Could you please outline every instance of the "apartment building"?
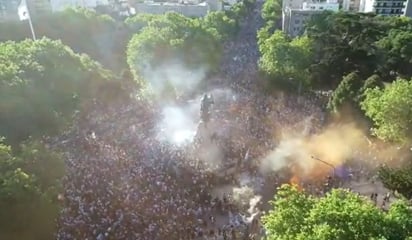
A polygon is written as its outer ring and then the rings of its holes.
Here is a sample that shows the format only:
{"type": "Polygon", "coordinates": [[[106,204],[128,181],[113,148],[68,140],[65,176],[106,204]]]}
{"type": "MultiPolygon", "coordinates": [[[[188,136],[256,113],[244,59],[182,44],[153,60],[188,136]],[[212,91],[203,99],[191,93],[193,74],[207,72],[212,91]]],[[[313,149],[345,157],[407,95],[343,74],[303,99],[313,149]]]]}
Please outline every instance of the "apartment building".
{"type": "Polygon", "coordinates": [[[99,6],[109,5],[109,0],[50,0],[51,8],[53,12],[63,11],[65,8],[70,7],[78,7],[91,8],[95,8],[99,6]]]}
{"type": "Polygon", "coordinates": [[[372,12],[380,15],[389,16],[401,16],[405,14],[407,6],[408,6],[407,0],[361,0],[360,3],[360,12],[366,12],[364,13],[372,12]]]}
{"type": "Polygon", "coordinates": [[[412,17],[412,0],[407,0],[406,5],[404,11],[404,16],[411,17],[412,17]]]}
{"type": "Polygon", "coordinates": [[[355,12],[359,12],[360,10],[361,0],[343,0],[342,3],[342,10],[347,11],[355,12]]]}
{"type": "Polygon", "coordinates": [[[142,3],[135,4],[136,13],[162,14],[169,12],[174,12],[179,13],[186,16],[193,17],[201,17],[205,16],[208,12],[209,8],[206,2],[195,4],[174,3],[172,2],[146,2],[142,3]]]}
{"type": "Polygon", "coordinates": [[[299,8],[294,8],[288,7],[284,8],[282,12],[283,16],[282,21],[282,30],[287,34],[292,37],[296,37],[304,33],[306,23],[307,23],[314,14],[318,14],[322,12],[327,10],[332,11],[336,11],[335,12],[339,10],[339,3],[335,0],[328,0],[325,2],[302,2],[302,6],[299,8]]]}

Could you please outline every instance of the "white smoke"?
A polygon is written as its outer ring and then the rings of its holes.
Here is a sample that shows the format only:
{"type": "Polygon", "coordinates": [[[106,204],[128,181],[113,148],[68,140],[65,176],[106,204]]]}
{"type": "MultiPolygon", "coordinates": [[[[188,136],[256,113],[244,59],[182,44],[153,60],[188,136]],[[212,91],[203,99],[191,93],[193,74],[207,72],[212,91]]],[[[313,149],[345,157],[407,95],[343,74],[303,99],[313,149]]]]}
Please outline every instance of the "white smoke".
{"type": "Polygon", "coordinates": [[[167,141],[168,142],[180,146],[192,142],[194,138],[196,133],[197,126],[198,120],[199,104],[189,103],[183,106],[170,105],[163,108],[162,111],[163,118],[158,124],[158,136],[159,140],[167,141]]]}
{"type": "Polygon", "coordinates": [[[298,138],[292,138],[290,139],[282,140],[275,150],[269,153],[262,161],[260,166],[261,172],[266,173],[279,170],[285,167],[287,167],[296,162],[302,169],[309,169],[313,166],[314,162],[310,160],[311,153],[306,151],[303,140],[298,138]]]}
{"type": "Polygon", "coordinates": [[[247,206],[249,203],[250,199],[251,199],[256,196],[255,195],[254,191],[251,187],[245,186],[241,186],[243,187],[237,187],[233,188],[233,198],[234,202],[238,204],[240,206],[247,206]]]}
{"type": "Polygon", "coordinates": [[[172,62],[168,62],[154,68],[148,66],[144,68],[142,72],[142,76],[148,84],[151,93],[159,100],[167,100],[174,99],[184,94],[192,93],[199,85],[206,75],[207,69],[200,68],[194,69],[189,69],[181,63],[177,61],[172,62]]]}
{"type": "Polygon", "coordinates": [[[262,197],[260,195],[256,195],[252,187],[244,186],[239,188],[237,187],[233,188],[233,201],[242,208],[248,207],[246,208],[247,210],[248,216],[242,214],[242,218],[244,222],[248,223],[252,222],[252,221],[259,212],[259,211],[256,206],[260,201],[262,197]]]}
{"type": "Polygon", "coordinates": [[[252,198],[251,198],[249,202],[249,206],[248,213],[252,216],[258,211],[256,205],[257,207],[257,205],[260,201],[262,197],[258,195],[257,195],[252,198]]]}

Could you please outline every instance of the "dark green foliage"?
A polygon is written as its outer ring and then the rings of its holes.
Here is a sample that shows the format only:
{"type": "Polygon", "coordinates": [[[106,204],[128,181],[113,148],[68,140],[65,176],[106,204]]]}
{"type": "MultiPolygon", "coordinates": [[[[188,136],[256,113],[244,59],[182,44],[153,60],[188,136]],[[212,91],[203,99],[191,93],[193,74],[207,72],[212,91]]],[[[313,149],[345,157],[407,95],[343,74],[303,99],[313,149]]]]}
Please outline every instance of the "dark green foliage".
{"type": "Polygon", "coordinates": [[[336,86],[339,82],[342,76],[354,71],[359,71],[362,77],[370,76],[377,72],[385,81],[392,81],[401,73],[398,68],[399,63],[402,68],[410,69],[412,66],[406,62],[412,56],[409,47],[410,29],[412,29],[412,20],[398,17],[386,17],[376,16],[372,14],[365,14],[341,12],[337,13],[325,12],[325,13],[317,15],[308,23],[307,34],[313,40],[316,51],[316,60],[311,68],[314,78],[319,84],[329,86],[336,86]],[[394,56],[399,54],[398,59],[394,56]]]}
{"type": "Polygon", "coordinates": [[[211,12],[205,16],[202,22],[203,26],[208,29],[216,29],[216,30],[221,36],[222,40],[225,40],[231,37],[235,36],[239,29],[238,22],[236,19],[230,18],[226,12],[219,11],[221,12],[211,12]]]}
{"type": "Polygon", "coordinates": [[[89,101],[101,94],[102,90],[112,77],[110,73],[88,57],[74,54],[70,49],[59,42],[46,39],[33,42],[29,40],[18,43],[12,42],[0,43],[0,134],[6,137],[7,142],[15,145],[30,136],[36,137],[48,134],[54,134],[71,122],[71,117],[83,102],[89,101]]]}
{"type": "Polygon", "coordinates": [[[391,74],[397,76],[404,77],[408,77],[412,76],[412,30],[391,29],[388,35],[377,42],[378,47],[380,47],[384,53],[382,58],[385,64],[381,65],[379,71],[386,74],[389,78],[391,74]]]}
{"type": "Polygon", "coordinates": [[[354,107],[358,107],[358,101],[360,94],[360,90],[362,86],[362,81],[363,81],[357,72],[353,72],[344,77],[338,86],[334,91],[329,101],[328,105],[328,109],[337,113],[343,105],[348,104],[354,107]]]}
{"type": "Polygon", "coordinates": [[[128,46],[127,55],[129,66],[135,76],[135,80],[139,78],[139,74],[148,67],[154,69],[158,66],[170,61],[178,61],[190,67],[206,66],[212,69],[218,65],[221,54],[221,44],[222,36],[216,28],[203,23],[201,19],[192,19],[176,13],[168,13],[152,19],[139,33],[134,35],[128,46]]]}
{"type": "Polygon", "coordinates": [[[387,167],[389,166],[384,166],[380,168],[378,173],[380,178],[385,186],[386,187],[391,190],[396,191],[404,196],[408,199],[412,199],[412,165],[406,167],[398,169],[387,167]]]}
{"type": "Polygon", "coordinates": [[[13,153],[10,147],[0,143],[0,239],[16,240],[23,239],[43,240],[54,239],[54,234],[56,225],[55,221],[58,214],[57,194],[62,191],[60,179],[64,176],[64,163],[60,155],[49,150],[40,142],[33,141],[27,143],[21,147],[20,153],[13,153]]]}
{"type": "MultiPolygon", "coordinates": [[[[398,77],[408,78],[412,76],[412,19],[401,17],[384,17],[371,14],[340,12],[335,13],[326,11],[313,16],[312,20],[307,23],[306,34],[309,40],[312,53],[309,64],[302,65],[297,72],[307,72],[306,76],[307,80],[312,83],[312,87],[326,89],[336,89],[344,76],[356,71],[363,80],[375,74],[379,75],[384,82],[392,82],[398,77]]],[[[277,43],[268,41],[276,32],[272,34],[271,16],[276,14],[275,5],[267,1],[268,12],[264,13],[268,22],[266,26],[260,31],[258,36],[260,48],[267,50],[262,51],[262,60],[267,62],[267,53],[276,48],[277,43]]],[[[306,54],[290,55],[291,61],[297,62],[307,58],[306,54]]],[[[284,60],[276,56],[269,62],[279,62],[284,60]]],[[[262,67],[263,72],[271,74],[271,68],[262,67]]],[[[275,63],[268,63],[264,66],[275,63]]]]}
{"type": "MultiPolygon", "coordinates": [[[[83,53],[87,54],[107,67],[118,72],[126,66],[126,59],[124,55],[127,43],[130,37],[129,31],[123,23],[115,22],[109,15],[99,15],[95,12],[87,9],[77,8],[69,8],[64,11],[47,15],[43,15],[38,17],[33,17],[33,24],[38,38],[46,37],[51,39],[60,40],[66,45],[70,46],[76,53],[83,53]]],[[[17,21],[19,22],[8,22],[0,24],[0,41],[6,41],[10,40],[19,41],[32,37],[27,22],[17,21]]]]}

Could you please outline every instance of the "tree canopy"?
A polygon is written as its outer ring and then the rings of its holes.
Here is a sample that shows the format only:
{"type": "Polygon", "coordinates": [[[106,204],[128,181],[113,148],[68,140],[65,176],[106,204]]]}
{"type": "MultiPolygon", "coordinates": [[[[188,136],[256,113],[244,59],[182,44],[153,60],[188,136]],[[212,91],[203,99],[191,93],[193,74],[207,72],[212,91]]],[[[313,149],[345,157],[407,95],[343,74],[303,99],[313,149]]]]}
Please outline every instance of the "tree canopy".
{"type": "Polygon", "coordinates": [[[147,26],[143,27],[140,32],[134,35],[129,43],[127,53],[127,60],[130,68],[136,78],[139,78],[139,74],[148,68],[153,69],[171,60],[180,62],[191,67],[206,66],[213,68],[219,64],[221,44],[221,36],[216,28],[203,24],[201,20],[197,19],[188,18],[176,13],[166,13],[150,20],[147,26]]]}
{"type": "Polygon", "coordinates": [[[282,16],[282,1],[280,0],[268,0],[264,2],[262,9],[262,17],[266,22],[266,26],[270,26],[271,28],[275,28],[279,21],[281,20],[282,16]]]}
{"type": "MultiPolygon", "coordinates": [[[[284,53],[290,51],[284,44],[286,37],[280,37],[280,33],[271,31],[272,21],[270,16],[275,14],[276,10],[272,9],[266,13],[263,11],[267,24],[258,34],[259,43],[261,54],[261,68],[271,79],[288,78],[288,71],[285,75],[272,75],[277,65],[284,61],[285,56],[287,62],[298,63],[304,60],[305,64],[299,64],[293,68],[295,72],[303,72],[307,82],[311,82],[311,88],[335,89],[345,76],[353,72],[358,72],[359,77],[364,81],[370,76],[377,74],[383,81],[392,82],[398,77],[408,78],[412,77],[412,56],[411,39],[412,19],[402,17],[383,17],[372,14],[341,12],[336,13],[327,11],[314,15],[307,24],[304,36],[296,38],[305,40],[302,46],[306,51],[299,51],[295,54],[273,54],[278,49],[284,49],[284,53]]],[[[268,9],[277,7],[272,1],[266,1],[265,5],[268,9]]]]}
{"type": "MultiPolygon", "coordinates": [[[[85,55],[78,55],[60,42],[46,39],[35,41],[28,40],[16,43],[11,41],[0,44],[0,113],[0,135],[5,136],[8,143],[17,144],[31,136],[41,136],[47,134],[54,134],[67,124],[83,102],[91,100],[101,93],[102,89],[113,77],[111,73],[85,55]]],[[[111,91],[115,91],[114,87],[111,91]]]]}
{"type": "Polygon", "coordinates": [[[307,71],[310,65],[312,56],[311,41],[308,37],[304,36],[299,38],[291,39],[282,32],[280,31],[276,31],[270,37],[262,41],[259,46],[259,49],[261,53],[260,64],[261,69],[278,81],[280,80],[287,81],[291,80],[296,83],[308,84],[310,80],[307,76],[309,72],[307,71]]]}
{"type": "Polygon", "coordinates": [[[41,142],[33,141],[25,143],[17,154],[13,152],[11,148],[3,143],[0,143],[0,209],[0,238],[14,240],[28,238],[36,240],[53,239],[53,234],[55,227],[55,220],[58,214],[57,195],[62,190],[60,181],[64,174],[64,164],[60,155],[47,149],[41,142]]]}
{"type": "MultiPolygon", "coordinates": [[[[108,15],[101,15],[92,10],[81,8],[68,8],[63,11],[45,15],[33,16],[32,21],[38,38],[45,37],[56,40],[61,40],[64,44],[69,46],[77,53],[83,53],[87,54],[108,68],[118,72],[127,66],[124,54],[130,35],[129,31],[123,23],[117,22],[108,15]]],[[[0,23],[0,41],[7,41],[9,40],[20,41],[31,37],[27,22],[16,21],[0,23]]]]}
{"type": "Polygon", "coordinates": [[[412,162],[408,164],[410,165],[399,169],[386,166],[384,166],[380,168],[378,173],[380,178],[385,186],[386,187],[401,194],[405,197],[409,199],[412,199],[412,162]]]}
{"type": "Polygon", "coordinates": [[[354,193],[341,189],[336,189],[321,198],[315,198],[308,195],[305,192],[298,190],[296,186],[283,185],[272,202],[273,208],[269,213],[262,218],[267,234],[269,240],[292,240],[299,239],[303,240],[310,239],[317,240],[322,239],[327,240],[332,239],[341,240],[351,239],[358,240],[373,239],[407,239],[412,236],[412,211],[404,201],[400,201],[393,204],[387,213],[383,211],[364,198],[354,193]]]}
{"type": "Polygon", "coordinates": [[[412,123],[412,81],[401,79],[399,79],[383,89],[375,88],[366,90],[365,100],[361,103],[362,108],[367,116],[372,120],[375,126],[372,132],[384,140],[404,143],[410,140],[412,130],[410,127],[412,123]]]}

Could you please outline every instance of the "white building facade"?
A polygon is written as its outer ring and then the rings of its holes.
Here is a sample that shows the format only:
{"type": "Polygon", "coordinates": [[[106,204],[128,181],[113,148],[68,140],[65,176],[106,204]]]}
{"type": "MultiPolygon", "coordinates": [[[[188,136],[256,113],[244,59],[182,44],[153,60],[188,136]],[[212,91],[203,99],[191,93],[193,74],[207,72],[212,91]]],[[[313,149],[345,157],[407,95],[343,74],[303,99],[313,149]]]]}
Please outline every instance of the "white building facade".
{"type": "Polygon", "coordinates": [[[405,14],[408,9],[408,4],[406,0],[361,0],[360,5],[360,12],[370,13],[369,12],[375,13],[379,15],[390,16],[400,16],[405,14]]]}
{"type": "Polygon", "coordinates": [[[66,8],[71,7],[78,7],[91,8],[95,8],[98,6],[105,5],[109,5],[109,0],[50,0],[51,8],[53,12],[62,11],[66,8]]]}
{"type": "Polygon", "coordinates": [[[404,10],[404,16],[411,17],[412,17],[412,0],[407,0],[404,10]]]}
{"type": "Polygon", "coordinates": [[[174,12],[179,13],[186,16],[193,17],[202,17],[206,15],[209,11],[209,7],[206,2],[198,4],[192,4],[170,3],[166,2],[164,3],[147,2],[143,3],[139,3],[134,5],[137,14],[141,13],[156,14],[163,14],[169,12],[174,12]]]}
{"type": "Polygon", "coordinates": [[[192,1],[168,2],[160,2],[146,1],[142,3],[136,3],[132,5],[137,13],[159,14],[163,14],[169,12],[174,12],[179,13],[185,16],[192,17],[202,17],[206,16],[209,11],[219,11],[223,10],[223,2],[218,0],[208,0],[202,2],[198,0],[190,0],[192,1]]]}
{"type": "Polygon", "coordinates": [[[342,10],[347,11],[355,12],[359,12],[360,10],[360,8],[361,0],[343,0],[342,3],[342,10]]]}
{"type": "MultiPolygon", "coordinates": [[[[318,14],[325,10],[334,11],[339,11],[339,3],[335,0],[328,0],[325,2],[302,2],[301,8],[295,8],[287,7],[283,9],[282,14],[282,30],[288,35],[292,37],[296,37],[304,33],[306,23],[309,21],[314,14],[318,14]]],[[[297,4],[296,0],[295,1],[296,5],[297,4]]]]}

